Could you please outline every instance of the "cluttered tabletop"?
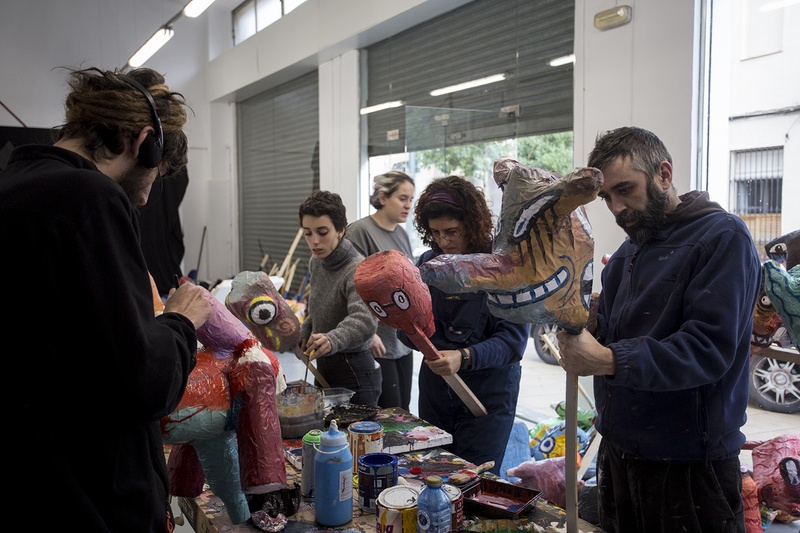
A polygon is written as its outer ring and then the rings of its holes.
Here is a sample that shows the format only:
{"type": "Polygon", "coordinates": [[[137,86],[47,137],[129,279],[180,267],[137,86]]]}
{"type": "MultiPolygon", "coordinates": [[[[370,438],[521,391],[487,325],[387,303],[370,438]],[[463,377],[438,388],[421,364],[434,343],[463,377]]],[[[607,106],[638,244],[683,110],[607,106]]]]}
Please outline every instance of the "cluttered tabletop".
{"type": "MultiPolygon", "coordinates": [[[[483,465],[475,465],[441,448],[453,441],[451,435],[399,408],[380,409],[374,408],[368,412],[350,412],[340,408],[334,415],[341,429],[357,421],[378,421],[382,429],[382,453],[396,456],[397,492],[402,487],[420,491],[428,476],[439,476],[450,489],[453,515],[453,530],[506,532],[517,531],[543,532],[566,531],[566,512],[541,497],[539,491],[509,483],[488,472],[482,472],[483,465]]],[[[302,439],[283,439],[287,478],[286,488],[263,495],[248,496],[253,517],[244,523],[232,524],[222,501],[207,489],[196,498],[180,497],[178,503],[184,519],[199,533],[253,533],[259,531],[280,532],[359,531],[365,533],[411,533],[416,531],[416,520],[412,524],[407,520],[397,523],[395,529],[387,525],[387,510],[379,505],[374,509],[364,507],[359,499],[358,474],[353,475],[352,520],[336,528],[321,526],[315,519],[314,499],[301,495],[302,439]]],[[[580,533],[603,532],[596,526],[579,519],[578,528],[580,533]]]]}

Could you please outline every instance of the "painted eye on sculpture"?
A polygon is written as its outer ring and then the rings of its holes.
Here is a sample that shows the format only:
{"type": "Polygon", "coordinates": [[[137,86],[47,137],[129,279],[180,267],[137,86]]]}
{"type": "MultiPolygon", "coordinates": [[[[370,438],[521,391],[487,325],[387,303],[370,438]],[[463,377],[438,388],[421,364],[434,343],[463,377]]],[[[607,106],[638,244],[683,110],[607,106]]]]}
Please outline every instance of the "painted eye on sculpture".
{"type": "Polygon", "coordinates": [[[382,305],[374,301],[370,301],[372,302],[368,302],[368,306],[375,315],[381,318],[386,318],[389,314],[383,309],[382,305]]]}
{"type": "Polygon", "coordinates": [[[763,306],[768,307],[772,306],[771,300],[768,295],[765,294],[760,297],[759,303],[763,306]]]}
{"type": "Polygon", "coordinates": [[[392,298],[395,305],[399,308],[403,310],[407,310],[410,306],[410,302],[407,294],[403,290],[399,290],[392,293],[392,298]]]}
{"type": "Polygon", "coordinates": [[[540,450],[543,454],[547,454],[551,452],[555,447],[555,438],[549,437],[541,441],[539,445],[540,450]]]}
{"type": "Polygon", "coordinates": [[[270,298],[260,298],[252,303],[249,309],[248,316],[250,322],[262,326],[269,324],[275,319],[278,313],[278,308],[275,302],[270,298]]]}
{"type": "Polygon", "coordinates": [[[536,198],[526,206],[518,218],[514,226],[512,238],[519,239],[527,235],[530,230],[530,226],[540,213],[556,203],[558,197],[552,192],[548,192],[536,198]]]}

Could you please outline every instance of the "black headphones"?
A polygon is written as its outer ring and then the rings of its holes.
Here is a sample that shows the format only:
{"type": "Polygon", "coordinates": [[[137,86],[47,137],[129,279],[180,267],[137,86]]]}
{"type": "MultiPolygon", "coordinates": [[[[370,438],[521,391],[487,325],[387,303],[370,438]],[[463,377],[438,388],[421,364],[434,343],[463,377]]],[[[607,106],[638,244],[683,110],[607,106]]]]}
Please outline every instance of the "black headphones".
{"type": "Polygon", "coordinates": [[[163,129],[157,111],[156,105],[150,92],[142,85],[137,81],[130,77],[123,75],[118,75],[118,78],[124,81],[141,92],[148,102],[152,113],[155,134],[149,134],[142,143],[139,148],[138,159],[141,164],[149,169],[157,167],[161,161],[163,149],[163,129]]]}

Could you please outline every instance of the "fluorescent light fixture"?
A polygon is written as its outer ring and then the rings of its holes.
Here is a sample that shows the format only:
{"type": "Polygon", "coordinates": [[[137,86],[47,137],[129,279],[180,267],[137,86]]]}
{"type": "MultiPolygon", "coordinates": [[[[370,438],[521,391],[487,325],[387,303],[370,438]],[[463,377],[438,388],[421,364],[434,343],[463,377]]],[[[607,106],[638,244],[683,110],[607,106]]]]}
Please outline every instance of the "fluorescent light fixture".
{"type": "Polygon", "coordinates": [[[623,5],[599,12],[594,15],[594,26],[599,30],[606,30],[618,27],[627,23],[631,20],[632,14],[631,6],[627,5],[623,5]]]}
{"type": "Polygon", "coordinates": [[[193,18],[197,17],[205,11],[215,0],[192,0],[183,8],[183,14],[188,17],[193,18]]]}
{"type": "Polygon", "coordinates": [[[470,81],[442,88],[434,90],[430,92],[430,96],[438,96],[464,90],[501,81],[506,79],[506,74],[497,74],[490,76],[470,81]]]}
{"type": "Polygon", "coordinates": [[[576,58],[574,54],[568,54],[570,55],[563,56],[550,60],[548,64],[552,67],[555,67],[564,65],[574,63],[576,58]]]}
{"type": "Polygon", "coordinates": [[[760,11],[764,12],[776,10],[781,8],[790,6],[795,4],[800,3],[800,0],[775,0],[766,3],[760,7],[760,11]]]}
{"type": "Polygon", "coordinates": [[[390,101],[375,105],[366,107],[360,109],[360,114],[363,115],[387,109],[400,107],[400,106],[404,105],[404,101],[398,100],[396,101],[390,101]]]}
{"type": "Polygon", "coordinates": [[[157,51],[167,42],[171,39],[174,33],[173,29],[169,27],[162,27],[154,33],[146,43],[140,47],[138,51],[128,60],[128,64],[132,67],[138,67],[142,65],[157,51]]]}

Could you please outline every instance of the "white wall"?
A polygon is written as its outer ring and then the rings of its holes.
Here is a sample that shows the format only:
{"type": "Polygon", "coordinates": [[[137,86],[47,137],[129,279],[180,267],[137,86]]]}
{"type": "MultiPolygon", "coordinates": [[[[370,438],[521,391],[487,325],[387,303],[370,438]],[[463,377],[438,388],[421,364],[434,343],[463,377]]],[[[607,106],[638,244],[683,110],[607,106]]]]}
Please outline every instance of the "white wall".
{"type": "MultiPolygon", "coordinates": [[[[800,195],[800,34],[797,30],[800,25],[800,3],[783,8],[783,51],[759,57],[745,58],[744,48],[745,44],[741,36],[746,24],[745,2],[733,2],[728,21],[733,37],[730,43],[728,84],[717,92],[729,91],[730,95],[726,115],[730,117],[754,116],[729,121],[729,136],[727,150],[745,150],[765,147],[784,146],[784,155],[782,224],[781,235],[800,228],[800,211],[797,207],[797,200],[800,195]],[[765,112],[789,109],[794,111],[772,114],[761,114],[765,112]]],[[[730,157],[725,157],[724,173],[728,177],[730,157]]],[[[720,158],[727,156],[727,152],[720,152],[720,158]]]]}
{"type": "MultiPolygon", "coordinates": [[[[604,31],[593,28],[594,14],[619,5],[615,0],[577,0],[575,26],[575,115],[574,130],[575,165],[584,165],[599,133],[622,126],[634,125],[651,130],[665,143],[673,158],[674,182],[679,194],[690,190],[694,181],[693,143],[696,139],[693,120],[696,94],[695,1],[685,0],[665,2],[657,0],[636,0],[625,3],[632,6],[632,21],[624,26],[604,31]]],[[[602,255],[615,251],[626,235],[614,222],[610,212],[599,199],[586,206],[595,235],[595,290],[600,289],[599,274],[602,255]]]]}

